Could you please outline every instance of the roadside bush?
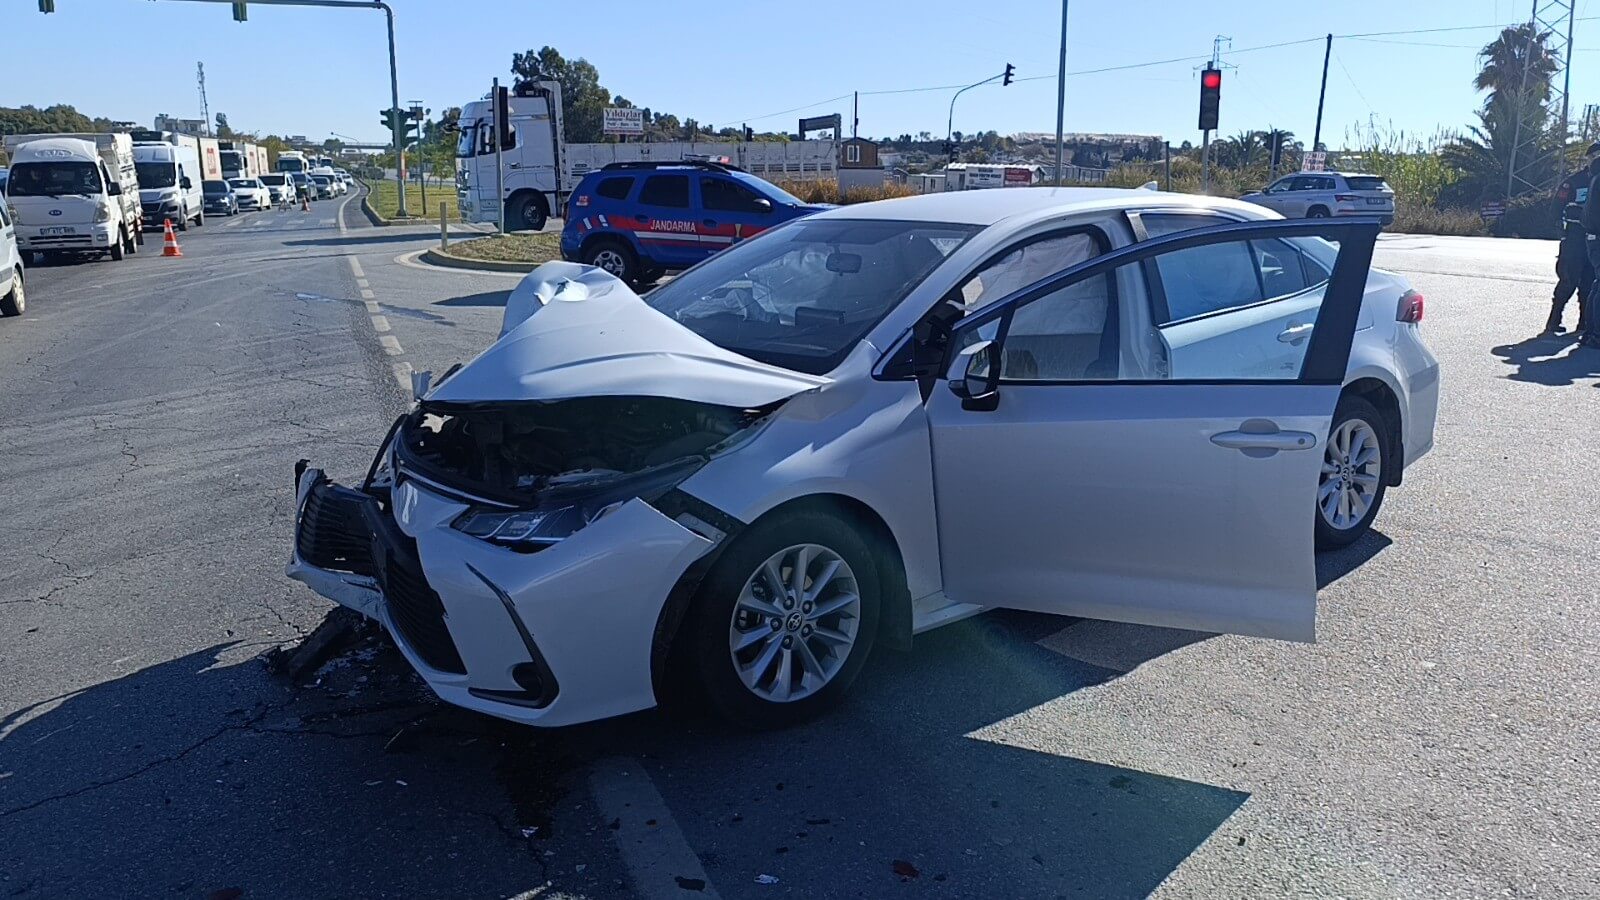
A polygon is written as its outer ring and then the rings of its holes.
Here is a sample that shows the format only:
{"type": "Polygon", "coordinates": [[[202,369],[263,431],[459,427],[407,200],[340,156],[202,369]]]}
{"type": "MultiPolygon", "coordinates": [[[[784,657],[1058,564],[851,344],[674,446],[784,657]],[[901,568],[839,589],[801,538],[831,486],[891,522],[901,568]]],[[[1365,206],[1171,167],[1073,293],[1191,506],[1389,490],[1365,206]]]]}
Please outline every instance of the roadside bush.
{"type": "Polygon", "coordinates": [[[1560,215],[1562,206],[1552,195],[1517,199],[1506,203],[1504,213],[1488,230],[1490,234],[1500,237],[1559,239],[1561,235],[1560,215]]]}
{"type": "Polygon", "coordinates": [[[1401,233],[1469,236],[1481,236],[1489,233],[1477,210],[1461,207],[1442,209],[1402,197],[1397,199],[1394,222],[1387,230],[1401,233]]]}
{"type": "Polygon", "coordinates": [[[805,181],[783,180],[776,182],[777,186],[807,203],[853,204],[916,195],[916,191],[908,185],[888,182],[880,185],[849,188],[841,198],[837,181],[832,178],[805,181]]]}

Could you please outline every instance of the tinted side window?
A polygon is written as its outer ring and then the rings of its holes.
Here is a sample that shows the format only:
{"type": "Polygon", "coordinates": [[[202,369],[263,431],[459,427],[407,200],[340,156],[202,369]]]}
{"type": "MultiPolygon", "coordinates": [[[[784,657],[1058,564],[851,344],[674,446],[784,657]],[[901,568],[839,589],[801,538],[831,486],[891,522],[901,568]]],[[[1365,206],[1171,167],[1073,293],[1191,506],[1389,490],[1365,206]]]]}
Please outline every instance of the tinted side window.
{"type": "Polygon", "coordinates": [[[646,180],[638,201],[643,204],[666,207],[685,208],[689,207],[689,181],[687,175],[653,175],[646,180]]]}
{"type": "Polygon", "coordinates": [[[633,177],[611,177],[601,180],[596,189],[596,194],[602,197],[618,200],[626,199],[632,188],[634,181],[633,177]]]}
{"type": "Polygon", "coordinates": [[[761,198],[752,190],[731,180],[717,177],[701,176],[700,181],[702,205],[708,210],[754,213],[769,212],[771,207],[758,205],[756,201],[761,198]]]}
{"type": "Polygon", "coordinates": [[[1300,251],[1284,240],[1252,241],[1250,245],[1261,275],[1263,290],[1266,297],[1271,298],[1281,297],[1300,292],[1311,285],[1300,251]]]}
{"type": "Polygon", "coordinates": [[[1167,314],[1163,324],[1258,302],[1263,299],[1254,259],[1246,242],[1205,245],[1169,252],[1155,258],[1167,302],[1167,314]]]}

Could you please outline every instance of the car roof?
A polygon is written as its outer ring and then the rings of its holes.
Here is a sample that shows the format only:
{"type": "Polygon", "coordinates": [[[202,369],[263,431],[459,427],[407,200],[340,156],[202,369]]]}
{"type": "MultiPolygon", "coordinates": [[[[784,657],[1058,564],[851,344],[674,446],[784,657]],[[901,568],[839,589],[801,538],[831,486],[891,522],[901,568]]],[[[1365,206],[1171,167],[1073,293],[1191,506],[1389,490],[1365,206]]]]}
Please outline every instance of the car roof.
{"type": "Polygon", "coordinates": [[[1158,206],[1221,209],[1243,213],[1250,218],[1260,218],[1261,207],[1225,198],[1127,188],[1027,187],[938,192],[839,207],[814,214],[823,218],[902,220],[989,226],[1016,216],[1028,216],[1044,212],[1055,212],[1065,214],[1158,206]]]}

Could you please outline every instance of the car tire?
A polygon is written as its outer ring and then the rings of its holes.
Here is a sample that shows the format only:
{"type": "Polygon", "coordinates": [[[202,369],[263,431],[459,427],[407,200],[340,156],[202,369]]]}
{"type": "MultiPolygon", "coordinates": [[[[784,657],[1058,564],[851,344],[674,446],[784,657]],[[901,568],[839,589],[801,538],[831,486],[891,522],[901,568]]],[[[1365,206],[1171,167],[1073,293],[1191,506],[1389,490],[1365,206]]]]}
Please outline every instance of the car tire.
{"type": "Polygon", "coordinates": [[[603,269],[625,283],[631,284],[638,276],[640,269],[638,259],[631,247],[619,239],[611,238],[604,238],[592,242],[583,250],[582,259],[584,263],[603,269]]]}
{"type": "Polygon", "coordinates": [[[1307,213],[1307,218],[1329,218],[1331,215],[1328,209],[1322,206],[1314,206],[1309,209],[1307,213]]]}
{"type": "Polygon", "coordinates": [[[138,236],[142,230],[139,226],[135,226],[129,234],[125,244],[125,250],[127,255],[133,255],[137,254],[139,246],[138,236]]]}
{"type": "Polygon", "coordinates": [[[205,217],[203,209],[196,213],[194,220],[195,227],[203,227],[205,223],[205,217]]]}
{"type": "Polygon", "coordinates": [[[177,226],[179,231],[186,231],[189,229],[190,221],[188,217],[180,214],[177,226]]]}
{"type": "Polygon", "coordinates": [[[137,246],[143,246],[145,243],[145,226],[142,221],[135,230],[135,242],[137,246]]]}
{"type": "Polygon", "coordinates": [[[126,249],[128,241],[124,230],[120,229],[109,247],[109,256],[112,261],[120,261],[124,259],[126,255],[126,249]]]}
{"type": "Polygon", "coordinates": [[[508,231],[543,231],[548,219],[548,213],[541,195],[529,190],[512,195],[507,207],[507,221],[508,231]]]}
{"type": "Polygon", "coordinates": [[[787,727],[808,720],[838,703],[860,673],[874,646],[881,606],[880,576],[866,536],[824,510],[806,509],[759,521],[737,537],[707,573],[690,608],[681,636],[689,642],[686,660],[711,708],[730,723],[751,728],[787,727]],[[792,587],[795,560],[804,560],[801,591],[778,596],[768,570],[792,587]]]}
{"type": "Polygon", "coordinates": [[[1369,530],[1383,503],[1389,478],[1387,466],[1399,463],[1391,457],[1396,443],[1381,412],[1370,402],[1360,396],[1346,395],[1339,400],[1325,445],[1314,510],[1316,547],[1320,550],[1335,549],[1352,544],[1369,530]]]}
{"type": "Polygon", "coordinates": [[[638,283],[642,285],[650,285],[659,281],[665,274],[665,269],[660,267],[647,267],[642,270],[638,277],[638,283]]]}
{"type": "Polygon", "coordinates": [[[0,297],[0,316],[11,317],[22,315],[26,308],[26,302],[23,273],[19,268],[14,274],[12,288],[6,295],[0,297]]]}

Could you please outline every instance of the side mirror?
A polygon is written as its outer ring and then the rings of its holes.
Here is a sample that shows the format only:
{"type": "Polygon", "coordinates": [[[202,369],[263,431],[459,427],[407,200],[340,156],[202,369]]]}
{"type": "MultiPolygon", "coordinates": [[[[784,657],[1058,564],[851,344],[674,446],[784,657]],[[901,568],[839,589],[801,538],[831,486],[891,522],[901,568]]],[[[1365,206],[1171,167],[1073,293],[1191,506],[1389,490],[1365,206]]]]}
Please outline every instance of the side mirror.
{"type": "Polygon", "coordinates": [[[180,185],[182,189],[187,190],[192,189],[193,184],[191,178],[184,176],[180,181],[180,185]]]}
{"type": "Polygon", "coordinates": [[[961,350],[951,370],[963,372],[961,379],[953,379],[949,382],[952,393],[961,398],[963,409],[977,411],[994,411],[999,405],[1000,347],[991,340],[983,340],[961,350]]]}
{"type": "Polygon", "coordinates": [[[123,192],[120,183],[116,182],[109,182],[107,185],[107,194],[110,196],[120,196],[123,192]]]}
{"type": "Polygon", "coordinates": [[[772,202],[765,198],[757,198],[752,201],[755,211],[763,214],[772,212],[773,208],[772,202]]]}

